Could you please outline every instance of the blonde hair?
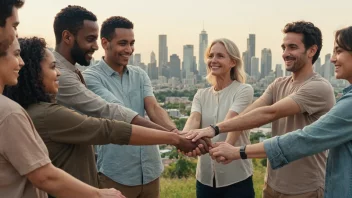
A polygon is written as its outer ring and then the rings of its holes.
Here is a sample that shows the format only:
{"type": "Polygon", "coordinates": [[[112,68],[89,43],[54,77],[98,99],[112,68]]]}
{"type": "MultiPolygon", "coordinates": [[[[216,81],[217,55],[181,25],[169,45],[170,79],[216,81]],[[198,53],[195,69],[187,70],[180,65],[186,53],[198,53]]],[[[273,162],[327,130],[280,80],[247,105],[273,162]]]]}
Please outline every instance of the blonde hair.
{"type": "MultiPolygon", "coordinates": [[[[205,53],[205,62],[207,62],[208,56],[209,58],[211,47],[217,43],[218,43],[222,44],[225,48],[230,57],[230,59],[236,62],[236,66],[230,69],[230,77],[232,80],[236,80],[244,84],[246,80],[246,76],[244,71],[243,64],[241,57],[240,52],[236,44],[232,41],[228,39],[224,38],[220,38],[213,41],[209,47],[207,49],[205,53]]],[[[215,77],[210,74],[210,70],[208,66],[206,67],[207,71],[207,75],[206,78],[208,82],[212,85],[214,85],[216,81],[215,82],[215,77]]]]}

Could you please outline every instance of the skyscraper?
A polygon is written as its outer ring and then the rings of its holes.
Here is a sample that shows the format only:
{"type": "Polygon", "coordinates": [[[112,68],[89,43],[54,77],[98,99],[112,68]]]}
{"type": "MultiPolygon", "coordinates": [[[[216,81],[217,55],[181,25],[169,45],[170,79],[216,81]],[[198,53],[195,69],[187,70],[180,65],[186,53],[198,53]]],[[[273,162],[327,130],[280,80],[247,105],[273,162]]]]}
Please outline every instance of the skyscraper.
{"type": "Polygon", "coordinates": [[[280,64],[276,64],[275,75],[276,73],[276,78],[281,77],[283,77],[283,73],[284,74],[282,69],[282,65],[280,64]]]}
{"type": "Polygon", "coordinates": [[[162,75],[162,68],[167,66],[168,60],[168,54],[167,39],[167,35],[159,35],[159,60],[158,71],[159,75],[162,75]]]}
{"type": "Polygon", "coordinates": [[[257,58],[253,56],[251,59],[251,75],[253,78],[254,76],[256,80],[258,80],[260,76],[259,69],[259,58],[257,58]]]}
{"type": "Polygon", "coordinates": [[[136,66],[140,66],[141,60],[141,55],[142,54],[138,53],[136,55],[135,53],[134,60],[134,65],[136,66]]]}
{"type": "Polygon", "coordinates": [[[313,66],[314,66],[314,71],[322,76],[323,76],[322,68],[321,63],[321,61],[320,56],[316,61],[313,66]]]}
{"type": "Polygon", "coordinates": [[[183,66],[182,70],[183,70],[186,76],[192,72],[193,74],[194,60],[194,46],[192,45],[184,45],[183,52],[183,66]]]}
{"type": "Polygon", "coordinates": [[[271,51],[270,49],[264,48],[261,52],[261,78],[265,78],[265,76],[266,76],[270,73],[272,66],[272,56],[271,51]]]}
{"type": "Polygon", "coordinates": [[[179,56],[175,54],[172,54],[170,57],[170,78],[173,77],[175,77],[180,79],[181,71],[180,72],[181,66],[181,62],[179,56]]]}
{"type": "Polygon", "coordinates": [[[199,37],[199,56],[198,65],[199,69],[198,70],[200,75],[202,76],[206,76],[206,67],[207,67],[205,62],[204,59],[205,52],[208,45],[208,36],[205,30],[203,29],[200,34],[199,37]]]}
{"type": "Polygon", "coordinates": [[[244,52],[243,55],[244,68],[246,73],[251,76],[255,76],[251,73],[251,58],[254,57],[255,57],[255,34],[249,34],[249,38],[247,40],[247,51],[244,52]]]}
{"type": "Polygon", "coordinates": [[[323,66],[324,70],[323,77],[328,80],[330,80],[333,75],[333,72],[331,72],[331,68],[333,67],[332,63],[330,62],[331,56],[331,54],[326,54],[325,57],[325,62],[323,66]]]}
{"type": "Polygon", "coordinates": [[[128,64],[129,65],[134,65],[134,54],[132,54],[129,59],[128,64]]]}
{"type": "Polygon", "coordinates": [[[156,57],[154,51],[152,51],[150,57],[150,63],[156,63],[156,57]]]}

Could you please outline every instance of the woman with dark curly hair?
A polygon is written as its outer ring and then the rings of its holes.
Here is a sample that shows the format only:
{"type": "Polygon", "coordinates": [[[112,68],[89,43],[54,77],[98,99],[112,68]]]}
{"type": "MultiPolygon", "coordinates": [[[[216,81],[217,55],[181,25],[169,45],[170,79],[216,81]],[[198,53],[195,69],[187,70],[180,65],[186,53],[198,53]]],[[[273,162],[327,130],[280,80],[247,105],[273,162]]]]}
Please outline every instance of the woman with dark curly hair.
{"type": "Polygon", "coordinates": [[[19,39],[22,50],[21,55],[26,65],[20,72],[18,85],[7,89],[5,94],[26,109],[33,121],[34,125],[48,148],[50,158],[55,166],[64,170],[84,182],[94,186],[98,186],[97,177],[97,173],[93,149],[92,145],[99,145],[112,143],[117,144],[147,145],[160,144],[171,144],[177,146],[180,150],[190,151],[196,148],[196,144],[187,139],[182,137],[175,133],[165,132],[133,125],[123,122],[105,119],[89,117],[85,116],[58,104],[53,103],[49,94],[56,94],[58,91],[58,77],[61,75],[55,66],[55,59],[51,51],[47,49],[44,39],[35,37],[31,38],[19,39]]]}
{"type": "Polygon", "coordinates": [[[11,86],[17,84],[20,69],[25,65],[20,55],[20,47],[17,39],[15,39],[6,52],[0,55],[0,197],[11,197],[44,198],[48,196],[44,191],[60,197],[93,197],[97,198],[104,197],[124,197],[120,192],[114,189],[107,190],[94,188],[76,179],[59,169],[53,166],[49,158],[47,148],[38,134],[29,116],[24,109],[14,102],[2,95],[5,85],[11,86]]]}

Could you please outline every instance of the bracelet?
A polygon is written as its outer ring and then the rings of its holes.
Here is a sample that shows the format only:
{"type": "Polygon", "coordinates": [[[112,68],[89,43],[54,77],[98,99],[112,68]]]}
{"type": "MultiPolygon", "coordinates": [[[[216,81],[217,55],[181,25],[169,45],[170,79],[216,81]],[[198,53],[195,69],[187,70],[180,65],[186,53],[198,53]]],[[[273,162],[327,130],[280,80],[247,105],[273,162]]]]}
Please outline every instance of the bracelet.
{"type": "Polygon", "coordinates": [[[214,129],[215,135],[213,136],[215,136],[219,135],[220,131],[218,126],[214,125],[210,125],[210,127],[214,129]]]}

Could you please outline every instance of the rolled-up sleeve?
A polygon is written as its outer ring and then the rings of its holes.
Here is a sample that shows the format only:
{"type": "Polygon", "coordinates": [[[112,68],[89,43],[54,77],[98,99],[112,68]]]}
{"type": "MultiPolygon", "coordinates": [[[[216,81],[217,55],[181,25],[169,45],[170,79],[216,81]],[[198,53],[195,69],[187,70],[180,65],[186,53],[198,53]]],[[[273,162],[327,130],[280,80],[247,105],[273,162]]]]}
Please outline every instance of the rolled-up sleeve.
{"type": "Polygon", "coordinates": [[[336,104],[328,113],[312,124],[307,126],[302,129],[291,132],[281,136],[274,137],[264,141],[264,147],[272,168],[275,169],[279,168],[295,160],[318,153],[345,143],[352,140],[352,111],[349,110],[352,105],[352,94],[347,94],[340,99],[336,104]]]}
{"type": "Polygon", "coordinates": [[[74,72],[65,70],[60,70],[62,74],[59,80],[59,91],[56,97],[57,101],[65,106],[75,109],[75,110],[87,115],[100,118],[107,118],[131,123],[132,119],[139,114],[130,109],[114,103],[110,103],[106,101],[85,87],[85,85],[81,83],[77,77],[74,72]]]}
{"type": "Polygon", "coordinates": [[[95,118],[80,114],[72,110],[60,105],[52,104],[46,108],[44,120],[44,125],[49,136],[52,141],[73,144],[85,144],[94,145],[111,144],[109,143],[124,145],[129,144],[130,139],[132,131],[132,125],[124,122],[100,118],[95,118]],[[60,120],[65,122],[57,122],[60,120]]]}

